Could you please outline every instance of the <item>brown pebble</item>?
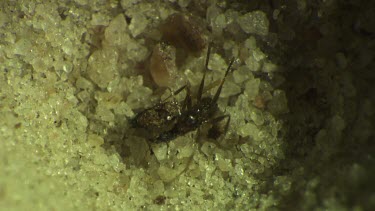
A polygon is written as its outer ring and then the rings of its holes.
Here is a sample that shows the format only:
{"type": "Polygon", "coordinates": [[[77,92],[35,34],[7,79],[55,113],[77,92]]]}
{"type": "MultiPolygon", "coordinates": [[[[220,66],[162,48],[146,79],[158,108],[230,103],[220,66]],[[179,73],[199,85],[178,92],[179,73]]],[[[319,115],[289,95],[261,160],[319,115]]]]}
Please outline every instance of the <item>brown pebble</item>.
{"type": "Polygon", "coordinates": [[[264,109],[266,105],[266,101],[262,95],[257,95],[254,100],[253,103],[254,106],[258,108],[263,110],[264,109]]]}
{"type": "Polygon", "coordinates": [[[174,13],[167,18],[165,22],[161,27],[161,31],[163,35],[163,39],[167,42],[175,46],[176,47],[180,47],[185,49],[192,53],[196,54],[201,52],[206,46],[206,40],[202,32],[199,28],[198,25],[187,16],[183,14],[179,13],[174,13]]]}
{"type": "Polygon", "coordinates": [[[164,43],[159,43],[154,47],[150,61],[150,73],[155,83],[160,87],[168,87],[172,85],[174,80],[176,77],[177,69],[176,65],[175,58],[176,51],[174,47],[166,44],[164,43]]]}

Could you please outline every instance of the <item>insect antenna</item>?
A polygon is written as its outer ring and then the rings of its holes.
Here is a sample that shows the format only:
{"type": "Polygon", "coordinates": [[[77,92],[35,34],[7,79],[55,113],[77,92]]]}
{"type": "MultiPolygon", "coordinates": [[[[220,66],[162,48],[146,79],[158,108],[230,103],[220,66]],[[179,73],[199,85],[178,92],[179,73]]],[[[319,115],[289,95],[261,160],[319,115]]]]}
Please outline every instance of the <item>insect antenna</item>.
{"type": "Polygon", "coordinates": [[[173,92],[173,90],[171,88],[167,87],[167,88],[171,93],[168,97],[161,101],[163,102],[167,101],[169,98],[173,97],[178,94],[188,86],[186,85],[185,85],[181,87],[180,88],[173,92]]]}
{"type": "Polygon", "coordinates": [[[217,101],[220,95],[223,85],[228,74],[231,69],[232,65],[234,61],[234,58],[232,58],[230,62],[223,78],[221,81],[220,85],[217,91],[216,92],[212,102],[213,104],[216,103],[217,103],[217,101]]]}
{"type": "Polygon", "coordinates": [[[192,99],[190,91],[190,85],[188,85],[190,84],[186,85],[186,96],[182,107],[188,110],[191,109],[192,105],[192,99]]]}
{"type": "Polygon", "coordinates": [[[201,100],[202,95],[204,87],[205,79],[208,68],[208,64],[211,51],[211,47],[212,47],[210,43],[208,46],[208,48],[206,57],[204,73],[200,84],[197,96],[198,103],[199,101],[200,100],[201,100]]]}

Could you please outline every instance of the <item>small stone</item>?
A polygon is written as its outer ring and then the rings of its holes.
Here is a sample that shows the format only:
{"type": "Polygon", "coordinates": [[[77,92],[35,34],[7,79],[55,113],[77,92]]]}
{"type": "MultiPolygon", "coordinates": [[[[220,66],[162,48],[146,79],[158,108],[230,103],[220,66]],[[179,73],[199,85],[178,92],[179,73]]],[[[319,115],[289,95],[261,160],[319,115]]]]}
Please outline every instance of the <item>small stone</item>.
{"type": "Polygon", "coordinates": [[[223,73],[225,72],[228,66],[228,64],[226,62],[219,54],[215,53],[213,54],[211,54],[209,64],[208,62],[208,67],[210,70],[217,71],[223,73]]]}
{"type": "MultiPolygon", "coordinates": [[[[274,91],[274,87],[272,86],[270,82],[263,80],[260,83],[259,87],[263,92],[262,94],[266,92],[272,92],[274,91]]],[[[269,101],[272,97],[273,96],[267,98],[269,101]]]]}
{"type": "Polygon", "coordinates": [[[161,144],[156,144],[152,145],[152,151],[154,152],[155,156],[159,162],[160,161],[161,161],[167,158],[167,155],[168,147],[166,143],[159,143],[161,144]]]}
{"type": "Polygon", "coordinates": [[[214,143],[208,142],[204,142],[201,148],[201,150],[206,156],[211,157],[209,156],[213,155],[214,149],[215,151],[216,145],[214,143]]]}
{"type": "Polygon", "coordinates": [[[237,20],[239,16],[239,12],[235,10],[231,9],[227,9],[225,12],[226,20],[227,20],[227,24],[232,24],[236,21],[234,20],[237,20]]]}
{"type": "Polygon", "coordinates": [[[202,32],[199,24],[194,21],[188,16],[181,13],[175,13],[170,15],[160,27],[165,41],[176,47],[181,47],[198,56],[205,47],[207,43],[206,38],[202,32]]]}
{"type": "Polygon", "coordinates": [[[265,36],[268,34],[269,26],[269,22],[265,13],[261,11],[254,11],[245,14],[238,19],[238,23],[244,32],[248,33],[249,34],[255,34],[263,36],[265,36]]]}
{"type": "Polygon", "coordinates": [[[122,169],[123,171],[125,166],[122,162],[121,164],[121,158],[120,160],[119,154],[115,153],[108,157],[109,161],[108,159],[108,164],[110,164],[110,165],[114,170],[115,171],[118,173],[122,171],[122,169]]]}
{"type": "Polygon", "coordinates": [[[218,28],[223,29],[225,28],[227,23],[226,18],[224,14],[221,14],[217,16],[215,20],[215,24],[218,28]]]}
{"type": "Polygon", "coordinates": [[[67,61],[58,60],[54,62],[54,67],[56,71],[61,72],[70,73],[73,69],[73,64],[71,62],[67,61]]]}
{"type": "Polygon", "coordinates": [[[258,94],[259,93],[260,79],[256,78],[256,79],[251,80],[247,82],[246,81],[244,93],[249,99],[249,100],[253,100],[258,94]]]}
{"type": "Polygon", "coordinates": [[[203,74],[202,74],[199,72],[194,72],[190,69],[186,69],[184,73],[184,74],[187,79],[190,85],[191,84],[193,86],[198,86],[200,82],[200,81],[202,78],[203,74]]]}
{"type": "Polygon", "coordinates": [[[77,94],[77,98],[83,103],[84,103],[86,107],[87,104],[89,104],[91,98],[91,94],[88,91],[84,90],[82,91],[77,94]]]}
{"type": "Polygon", "coordinates": [[[83,77],[79,77],[76,82],[76,84],[75,84],[78,89],[91,90],[95,87],[93,85],[90,81],[83,77]]]}
{"type": "Polygon", "coordinates": [[[103,105],[98,105],[96,108],[96,116],[100,119],[107,122],[114,122],[115,117],[111,110],[110,110],[103,105]]]}
{"type": "Polygon", "coordinates": [[[104,139],[102,137],[95,134],[90,133],[88,136],[88,144],[92,146],[98,147],[104,144],[104,139]]]}
{"type": "Polygon", "coordinates": [[[256,72],[254,71],[259,71],[260,67],[261,67],[260,63],[256,61],[256,60],[253,56],[249,56],[245,61],[245,63],[250,70],[256,72]]]}
{"type": "Polygon", "coordinates": [[[100,106],[101,104],[109,109],[113,109],[118,106],[118,105],[122,99],[122,97],[118,94],[114,93],[104,92],[97,91],[95,94],[95,98],[100,106]]]}
{"type": "Polygon", "coordinates": [[[93,26],[108,26],[110,21],[109,18],[109,17],[102,13],[95,13],[91,15],[93,16],[92,17],[90,23],[93,26]]]}
{"type": "Polygon", "coordinates": [[[264,97],[264,93],[256,95],[252,103],[256,108],[263,110],[265,109],[267,103],[267,99],[264,97]]]}
{"type": "Polygon", "coordinates": [[[126,102],[130,107],[130,108],[134,109],[139,108],[143,108],[145,105],[145,101],[151,97],[152,91],[150,88],[141,86],[142,87],[137,87],[137,89],[135,90],[127,97],[126,102]]]}
{"type": "Polygon", "coordinates": [[[220,33],[221,35],[223,28],[224,30],[227,25],[227,23],[226,18],[224,14],[219,14],[214,20],[212,24],[212,31],[217,34],[220,35],[220,33]]]}
{"type": "Polygon", "coordinates": [[[249,136],[255,140],[257,141],[260,140],[261,137],[258,135],[260,135],[260,131],[255,124],[250,123],[246,123],[246,124],[239,128],[239,132],[238,134],[243,137],[247,137],[249,136]]]}
{"type": "MultiPolygon", "coordinates": [[[[146,183],[143,178],[144,178],[144,171],[139,171],[134,173],[135,175],[132,176],[130,182],[128,190],[127,189],[128,194],[135,196],[141,197],[143,198],[146,194],[147,196],[148,191],[146,183]]],[[[136,200],[140,200],[142,199],[137,199],[136,197],[136,200]]]]}
{"type": "Polygon", "coordinates": [[[215,158],[215,160],[220,170],[224,172],[230,171],[232,168],[231,160],[230,159],[226,159],[221,153],[216,153],[215,158]]]}
{"type": "Polygon", "coordinates": [[[169,182],[173,180],[175,178],[184,170],[185,166],[184,165],[180,165],[176,168],[172,169],[165,166],[160,166],[157,172],[158,172],[159,177],[165,182],[169,182]]]}
{"type": "Polygon", "coordinates": [[[50,67],[49,62],[47,57],[46,59],[44,58],[37,57],[33,59],[30,64],[33,66],[34,70],[36,70],[36,72],[44,72],[50,67]]]}
{"type": "Polygon", "coordinates": [[[210,27],[214,27],[215,23],[214,23],[217,16],[219,16],[221,14],[221,10],[220,9],[216,4],[213,4],[207,8],[206,15],[207,22],[212,26],[210,27]]]}
{"type": "Polygon", "coordinates": [[[66,40],[62,41],[61,48],[65,54],[69,55],[70,56],[72,55],[74,50],[75,50],[76,46],[73,45],[72,41],[65,39],[66,40]]]}
{"type": "Polygon", "coordinates": [[[164,192],[165,188],[164,184],[162,180],[158,180],[154,182],[153,185],[155,191],[158,192],[162,192],[160,193],[164,192]]]}
{"type": "Polygon", "coordinates": [[[124,16],[121,12],[121,14],[117,15],[110,23],[108,27],[105,30],[105,37],[106,43],[107,43],[111,46],[122,46],[126,45],[129,41],[130,37],[127,33],[127,24],[124,16]]]}
{"type": "MultiPolygon", "coordinates": [[[[224,85],[223,86],[220,96],[220,98],[225,98],[236,95],[237,94],[241,93],[241,87],[237,85],[237,84],[230,81],[226,81],[224,85]]],[[[216,88],[214,91],[216,92],[216,88]]]]}
{"type": "Polygon", "coordinates": [[[130,39],[126,45],[126,50],[128,58],[136,62],[140,62],[145,60],[148,55],[148,51],[146,47],[138,41],[130,39]]]}
{"type": "Polygon", "coordinates": [[[242,144],[240,147],[240,149],[243,153],[245,156],[245,157],[249,157],[253,152],[253,151],[249,144],[242,144]]]}
{"type": "Polygon", "coordinates": [[[118,75],[117,68],[118,53],[114,50],[109,48],[103,48],[105,49],[98,50],[93,53],[90,57],[88,63],[88,74],[92,81],[102,88],[106,88],[111,81],[112,80],[118,75]]]}
{"type": "Polygon", "coordinates": [[[133,117],[135,115],[133,111],[132,110],[129,105],[124,102],[121,102],[119,105],[115,106],[114,111],[115,114],[124,115],[127,117],[133,117]]]}
{"type": "Polygon", "coordinates": [[[194,149],[191,145],[187,145],[187,146],[182,147],[184,148],[179,149],[179,152],[177,156],[178,159],[189,158],[193,155],[194,151],[194,149]]]}
{"type": "Polygon", "coordinates": [[[28,39],[21,39],[17,41],[13,47],[13,53],[19,55],[27,55],[31,52],[32,48],[32,45],[28,39]]]}
{"type": "Polygon", "coordinates": [[[258,48],[257,48],[252,51],[252,55],[255,60],[255,61],[259,62],[266,58],[266,55],[258,48]]]}
{"type": "Polygon", "coordinates": [[[231,40],[228,40],[224,42],[223,46],[224,50],[230,54],[232,54],[233,57],[238,58],[239,58],[239,47],[235,42],[231,40]]]}
{"type": "Polygon", "coordinates": [[[190,3],[192,1],[190,0],[178,0],[178,5],[183,8],[187,7],[190,3]]]}
{"type": "Polygon", "coordinates": [[[145,14],[136,14],[132,17],[131,22],[129,26],[129,29],[133,37],[136,37],[144,31],[148,24],[148,19],[143,15],[145,14]]]}
{"type": "Polygon", "coordinates": [[[246,66],[241,66],[235,71],[234,71],[232,75],[233,75],[234,82],[237,84],[239,84],[249,79],[249,78],[253,78],[253,74],[252,76],[250,69],[246,66]]]}
{"type": "Polygon", "coordinates": [[[122,8],[127,9],[131,8],[131,7],[136,4],[141,0],[121,0],[120,3],[122,8]]]}
{"type": "Polygon", "coordinates": [[[246,39],[244,44],[246,48],[248,48],[250,50],[255,49],[257,47],[256,42],[256,40],[254,36],[251,36],[247,39],[246,39]]]}
{"type": "Polygon", "coordinates": [[[175,59],[176,49],[172,46],[166,44],[164,43],[160,43],[162,44],[157,44],[154,48],[150,61],[150,72],[153,79],[156,84],[161,87],[170,87],[174,85],[175,84],[173,84],[177,76],[177,69],[175,59]]]}
{"type": "Polygon", "coordinates": [[[250,116],[251,118],[257,126],[259,126],[263,124],[264,123],[264,119],[263,115],[261,111],[257,109],[255,109],[251,111],[250,116]]]}
{"type": "MultiPolygon", "coordinates": [[[[236,175],[240,176],[244,176],[244,171],[243,164],[242,162],[238,162],[235,166],[234,171],[236,175]]],[[[238,158],[237,160],[239,160],[238,158]]]]}
{"type": "Polygon", "coordinates": [[[93,155],[93,158],[92,162],[96,165],[102,166],[106,164],[108,159],[108,156],[104,153],[100,153],[96,154],[94,157],[93,155]]]}

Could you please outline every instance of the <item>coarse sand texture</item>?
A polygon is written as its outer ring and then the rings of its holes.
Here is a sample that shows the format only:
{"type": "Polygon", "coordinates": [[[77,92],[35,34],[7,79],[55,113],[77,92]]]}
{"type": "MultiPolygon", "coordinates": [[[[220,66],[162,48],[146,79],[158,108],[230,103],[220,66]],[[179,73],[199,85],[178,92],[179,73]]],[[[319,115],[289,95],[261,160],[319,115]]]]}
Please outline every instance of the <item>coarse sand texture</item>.
{"type": "MultiPolygon", "coordinates": [[[[375,115],[375,1],[303,0],[276,1],[250,0],[89,0],[0,0],[0,210],[81,210],[357,210],[375,210],[375,115]],[[219,124],[212,136],[212,122],[202,123],[199,128],[158,143],[141,135],[142,131],[132,125],[137,114],[168,99],[182,105],[189,89],[194,105],[205,68],[207,46],[212,46],[202,92],[204,97],[213,98],[232,58],[234,63],[227,76],[217,103],[218,114],[231,116],[227,132],[219,124]],[[185,85],[189,87],[174,95],[174,92],[185,85]]],[[[174,121],[173,116],[164,117],[162,111],[155,108],[156,112],[145,126],[168,117],[174,121]]],[[[163,131],[173,127],[163,124],[163,131]]],[[[173,115],[178,116],[180,111],[175,109],[173,115]]]]}

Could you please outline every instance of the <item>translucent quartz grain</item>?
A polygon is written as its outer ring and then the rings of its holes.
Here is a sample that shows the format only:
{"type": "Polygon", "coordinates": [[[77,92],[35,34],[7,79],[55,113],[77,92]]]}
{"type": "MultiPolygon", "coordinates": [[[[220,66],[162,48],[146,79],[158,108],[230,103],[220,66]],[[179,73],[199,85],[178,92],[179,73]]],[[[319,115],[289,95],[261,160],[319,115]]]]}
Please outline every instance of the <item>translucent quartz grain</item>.
{"type": "Polygon", "coordinates": [[[261,11],[254,11],[245,14],[238,19],[238,23],[244,32],[248,33],[249,34],[255,34],[259,35],[264,36],[268,34],[269,26],[269,22],[265,13],[261,11]]]}
{"type": "Polygon", "coordinates": [[[93,53],[90,57],[88,63],[88,72],[89,76],[92,80],[94,82],[100,87],[102,88],[106,88],[111,81],[118,75],[117,67],[118,53],[114,50],[109,48],[105,48],[105,49],[98,50],[93,53]]]}
{"type": "Polygon", "coordinates": [[[144,14],[136,14],[132,17],[131,22],[129,25],[129,29],[133,37],[136,37],[144,31],[148,24],[148,20],[145,16],[144,14]]]}

